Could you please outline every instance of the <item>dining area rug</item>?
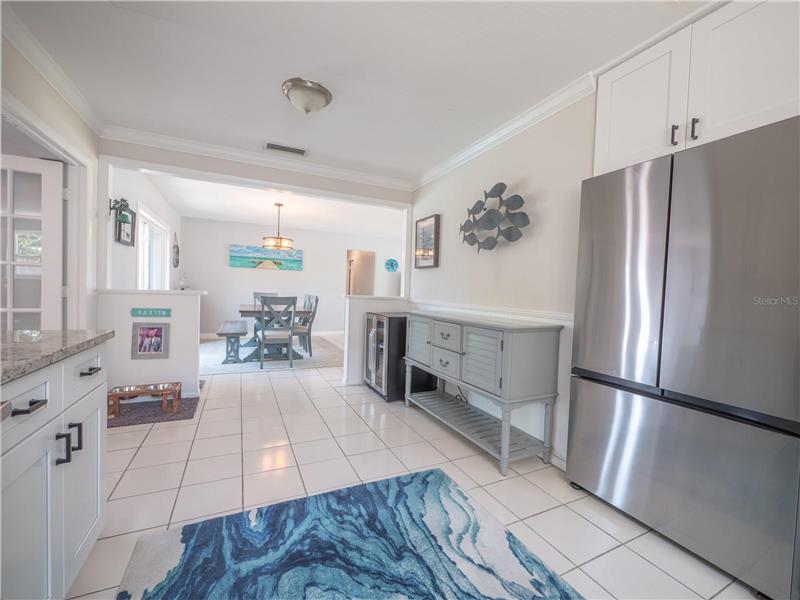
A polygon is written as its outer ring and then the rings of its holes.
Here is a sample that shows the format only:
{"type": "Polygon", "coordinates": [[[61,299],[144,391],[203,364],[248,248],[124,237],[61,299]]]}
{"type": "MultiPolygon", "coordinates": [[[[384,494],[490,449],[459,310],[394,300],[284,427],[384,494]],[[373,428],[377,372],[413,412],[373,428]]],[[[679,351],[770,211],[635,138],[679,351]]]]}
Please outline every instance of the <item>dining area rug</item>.
{"type": "MultiPolygon", "coordinates": [[[[228,374],[261,371],[258,361],[238,363],[220,364],[225,357],[225,339],[214,339],[212,340],[201,340],[199,352],[200,363],[198,372],[202,375],[228,374]]],[[[293,361],[293,369],[299,369],[333,367],[341,367],[343,363],[343,350],[320,335],[313,335],[313,357],[304,352],[298,345],[294,351],[302,353],[303,359],[293,361]]],[[[272,360],[264,362],[263,371],[270,371],[285,370],[289,368],[288,360],[272,360]]],[[[241,347],[240,356],[244,357],[253,351],[253,347],[241,347]]],[[[242,337],[242,343],[248,340],[242,337]]]]}
{"type": "Polygon", "coordinates": [[[438,468],[306,497],[143,535],[138,541],[117,594],[117,600],[170,600],[178,598],[230,599],[391,599],[408,598],[574,600],[583,598],[438,468]]]}

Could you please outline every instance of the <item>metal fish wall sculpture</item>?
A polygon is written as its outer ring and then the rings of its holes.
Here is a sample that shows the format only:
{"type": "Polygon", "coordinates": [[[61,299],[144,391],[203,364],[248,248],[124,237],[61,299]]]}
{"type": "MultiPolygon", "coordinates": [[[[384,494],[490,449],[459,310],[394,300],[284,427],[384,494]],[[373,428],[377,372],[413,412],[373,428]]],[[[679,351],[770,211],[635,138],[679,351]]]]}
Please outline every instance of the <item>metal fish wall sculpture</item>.
{"type": "Polygon", "coordinates": [[[484,199],[476,201],[471,208],[467,208],[467,219],[461,224],[459,232],[462,237],[462,242],[472,246],[477,246],[477,251],[485,250],[490,251],[496,248],[500,239],[510,242],[518,241],[522,236],[521,229],[529,225],[531,221],[528,215],[520,210],[524,204],[524,199],[516,193],[504,199],[503,194],[507,191],[507,184],[499,182],[488,191],[483,191],[484,199]],[[488,203],[496,198],[498,202],[497,208],[489,208],[488,203]],[[485,238],[479,237],[479,232],[493,232],[485,238]]]}

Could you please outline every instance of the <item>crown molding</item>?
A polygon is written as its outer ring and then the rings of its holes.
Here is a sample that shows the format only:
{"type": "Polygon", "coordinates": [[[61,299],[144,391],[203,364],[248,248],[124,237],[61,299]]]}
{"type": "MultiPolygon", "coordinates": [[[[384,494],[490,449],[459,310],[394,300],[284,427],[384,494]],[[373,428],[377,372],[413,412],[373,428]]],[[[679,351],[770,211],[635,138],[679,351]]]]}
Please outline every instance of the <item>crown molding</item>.
{"type": "Polygon", "coordinates": [[[298,173],[411,192],[416,187],[410,181],[328,166],[299,159],[268,156],[262,153],[202,142],[117,126],[108,126],[102,131],[101,139],[141,145],[167,150],[256,165],[298,173]]]}
{"type": "Polygon", "coordinates": [[[421,187],[437,179],[468,162],[487,151],[510,139],[525,130],[551,116],[570,105],[595,92],[595,77],[590,73],[583,75],[525,111],[479,139],[443,162],[426,171],[421,178],[417,187],[421,187]]]}
{"type": "Polygon", "coordinates": [[[38,41],[30,30],[6,2],[2,4],[2,34],[22,55],[47,82],[67,103],[90,128],[99,136],[105,126],[102,120],[92,109],[88,101],[42,45],[38,41]]]}

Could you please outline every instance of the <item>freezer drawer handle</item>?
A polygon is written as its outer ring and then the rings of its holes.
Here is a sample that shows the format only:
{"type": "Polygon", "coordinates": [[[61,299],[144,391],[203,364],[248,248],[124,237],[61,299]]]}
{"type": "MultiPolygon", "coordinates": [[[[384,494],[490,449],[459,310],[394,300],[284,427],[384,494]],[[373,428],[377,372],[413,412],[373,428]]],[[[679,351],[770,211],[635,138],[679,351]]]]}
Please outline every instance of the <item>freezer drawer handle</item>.
{"type": "Polygon", "coordinates": [[[676,138],[676,134],[680,126],[676,124],[672,124],[671,129],[670,142],[672,146],[677,146],[678,142],[676,138]]]}
{"type": "Polygon", "coordinates": [[[700,119],[698,118],[692,118],[691,123],[691,127],[690,136],[692,140],[697,140],[699,136],[698,137],[696,129],[700,119]]]}
{"type": "Polygon", "coordinates": [[[72,461],[71,433],[59,433],[54,436],[56,440],[65,439],[65,458],[61,459],[61,458],[56,459],[55,464],[58,465],[69,463],[72,461]]]}
{"type": "Polygon", "coordinates": [[[440,365],[445,368],[448,366],[449,366],[450,362],[449,360],[446,361],[440,358],[439,361],[440,365]]]}
{"type": "Polygon", "coordinates": [[[77,445],[71,447],[71,451],[79,451],[83,449],[83,422],[74,423],[68,423],[68,429],[77,429],[77,445]]]}
{"type": "Polygon", "coordinates": [[[24,415],[29,415],[45,407],[48,403],[48,399],[40,399],[36,400],[30,400],[28,409],[13,409],[11,415],[13,417],[24,415]]]}
{"type": "Polygon", "coordinates": [[[448,340],[451,336],[451,334],[450,333],[440,332],[440,335],[443,340],[448,340]]]}
{"type": "Polygon", "coordinates": [[[92,376],[100,372],[102,368],[99,366],[94,366],[89,368],[85,371],[81,371],[79,374],[80,377],[85,377],[92,376]]]}

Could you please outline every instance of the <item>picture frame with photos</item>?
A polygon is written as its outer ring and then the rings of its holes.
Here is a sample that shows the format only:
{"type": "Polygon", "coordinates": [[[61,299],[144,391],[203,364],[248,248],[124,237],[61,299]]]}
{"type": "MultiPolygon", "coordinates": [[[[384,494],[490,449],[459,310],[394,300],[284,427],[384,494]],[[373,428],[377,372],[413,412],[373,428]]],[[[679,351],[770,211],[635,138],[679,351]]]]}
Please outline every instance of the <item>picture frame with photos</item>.
{"type": "Polygon", "coordinates": [[[170,327],[170,323],[134,322],[132,330],[131,354],[131,358],[136,360],[143,359],[165,359],[169,358],[169,349],[170,327]]]}

